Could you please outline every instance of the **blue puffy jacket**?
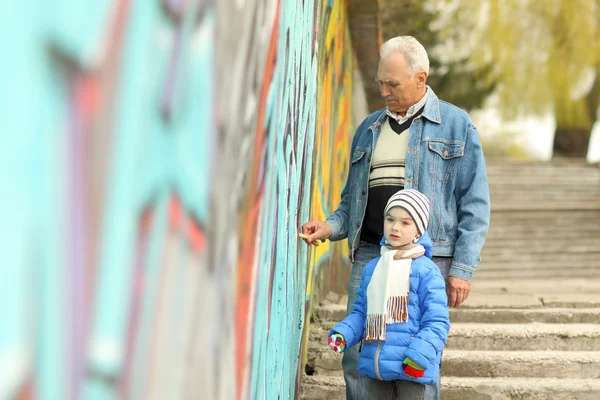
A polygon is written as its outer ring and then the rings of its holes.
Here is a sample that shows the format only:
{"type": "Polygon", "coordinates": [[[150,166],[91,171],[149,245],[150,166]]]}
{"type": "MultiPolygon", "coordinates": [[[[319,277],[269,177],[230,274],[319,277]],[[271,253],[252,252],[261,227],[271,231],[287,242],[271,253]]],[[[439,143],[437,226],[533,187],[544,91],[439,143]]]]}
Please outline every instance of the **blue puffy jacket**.
{"type": "MultiPolygon", "coordinates": [[[[410,280],[409,309],[409,317],[407,322],[387,325],[386,334],[388,339],[364,344],[360,353],[358,363],[358,371],[360,375],[386,381],[400,379],[426,384],[434,384],[438,377],[442,350],[447,340],[450,324],[444,280],[438,268],[431,259],[432,243],[427,232],[417,242],[425,247],[425,255],[412,260],[410,280]],[[406,356],[425,369],[424,377],[415,379],[405,375],[402,366],[406,356]]],[[[353,311],[331,330],[330,334],[339,333],[344,336],[348,347],[354,346],[363,339],[365,333],[367,304],[367,288],[380,257],[377,257],[368,263],[364,268],[353,311]]]]}

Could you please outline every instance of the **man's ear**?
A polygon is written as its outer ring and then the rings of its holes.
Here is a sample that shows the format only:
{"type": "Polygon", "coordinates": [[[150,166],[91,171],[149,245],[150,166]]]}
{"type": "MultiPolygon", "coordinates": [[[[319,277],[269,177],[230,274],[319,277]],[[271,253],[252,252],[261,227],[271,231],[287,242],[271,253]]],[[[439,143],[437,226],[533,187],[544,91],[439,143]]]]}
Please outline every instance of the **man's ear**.
{"type": "Polygon", "coordinates": [[[416,74],[417,84],[418,87],[420,88],[425,86],[427,77],[428,76],[426,72],[423,71],[416,74]]]}

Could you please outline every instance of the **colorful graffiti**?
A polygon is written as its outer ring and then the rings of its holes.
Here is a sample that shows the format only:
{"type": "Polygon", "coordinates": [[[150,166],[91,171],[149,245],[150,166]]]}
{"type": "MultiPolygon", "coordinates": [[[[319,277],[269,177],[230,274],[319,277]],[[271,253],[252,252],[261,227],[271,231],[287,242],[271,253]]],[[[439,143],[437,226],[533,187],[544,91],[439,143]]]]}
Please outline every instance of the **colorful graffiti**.
{"type": "Polygon", "coordinates": [[[282,2],[271,0],[134,1],[99,2],[93,10],[79,1],[68,0],[33,10],[22,2],[0,17],[0,32],[13,40],[0,42],[0,76],[12,78],[0,100],[5,136],[0,152],[0,175],[9,194],[0,200],[0,219],[5,224],[0,237],[4,258],[2,296],[3,328],[0,334],[0,399],[178,399],[182,398],[239,399],[292,398],[297,390],[302,364],[300,356],[307,306],[317,272],[325,270],[330,278],[341,276],[348,260],[343,245],[323,246],[313,253],[297,237],[299,226],[311,216],[324,216],[336,206],[345,175],[351,130],[352,65],[344,2],[282,2]],[[21,33],[21,16],[30,14],[33,22],[21,33]]]}
{"type": "MultiPolygon", "coordinates": [[[[335,210],[340,200],[340,194],[347,177],[351,140],[354,128],[352,116],[353,82],[352,76],[353,68],[351,41],[349,36],[347,11],[344,2],[323,2],[320,26],[319,80],[318,109],[314,152],[312,192],[310,217],[323,220],[335,210]]],[[[351,269],[346,242],[327,242],[311,250],[307,282],[305,316],[308,321],[312,314],[312,301],[324,298],[329,291],[336,293],[345,293],[351,269]]],[[[303,335],[302,365],[306,364],[310,326],[306,323],[303,335]]]]}
{"type": "MultiPolygon", "coordinates": [[[[205,231],[208,220],[208,201],[213,122],[215,11],[210,3],[166,1],[160,2],[131,2],[122,42],[123,49],[118,84],[115,94],[114,129],[103,223],[101,229],[94,317],[90,327],[87,376],[82,387],[83,398],[98,399],[119,397],[137,399],[182,398],[192,396],[196,375],[210,375],[211,366],[200,364],[196,371],[190,368],[205,310],[202,299],[213,277],[207,276],[205,231]]],[[[205,392],[212,393],[209,385],[205,392]]]]}
{"type": "MultiPolygon", "coordinates": [[[[213,2],[144,2],[134,1],[96,2],[94,8],[85,2],[67,0],[47,6],[18,3],[4,10],[0,19],[4,39],[0,45],[3,60],[0,74],[11,84],[0,98],[4,135],[2,173],[13,196],[2,198],[2,218],[11,234],[2,238],[3,271],[9,285],[2,293],[3,328],[0,337],[0,398],[51,399],[165,398],[165,392],[179,399],[199,392],[196,375],[211,377],[213,365],[187,356],[204,337],[204,303],[197,300],[207,292],[206,237],[211,152],[214,130],[214,55],[216,16],[213,2]],[[21,24],[25,15],[31,23],[21,24]]],[[[208,393],[213,381],[201,390],[208,393]]]]}
{"type": "Polygon", "coordinates": [[[239,238],[225,237],[221,240],[219,266],[238,255],[235,314],[236,372],[238,398],[270,398],[277,394],[283,398],[292,397],[298,386],[297,378],[301,376],[300,347],[305,321],[307,279],[317,268],[309,270],[307,260],[315,267],[328,264],[343,267],[347,263],[342,245],[323,246],[309,258],[306,246],[297,239],[298,228],[312,215],[321,217],[337,205],[347,166],[347,156],[351,135],[352,64],[344,3],[324,2],[321,6],[310,2],[287,3],[264,2],[261,13],[253,13],[254,4],[245,3],[229,16],[240,22],[223,57],[235,61],[223,75],[230,76],[246,75],[242,82],[254,82],[252,91],[241,91],[241,99],[234,90],[232,96],[221,100],[222,118],[219,135],[223,140],[219,154],[226,154],[225,159],[242,161],[217,172],[216,182],[225,182],[216,196],[230,200],[218,214],[231,216],[228,222],[220,226],[239,226],[239,238]],[[258,113],[238,124],[231,125],[231,115],[243,115],[249,104],[256,105],[258,113]],[[257,39],[233,42],[233,37],[257,39]],[[247,22],[248,16],[259,19],[247,22]]]}
{"type": "Polygon", "coordinates": [[[234,19],[240,22],[231,37],[256,39],[237,41],[224,50],[225,57],[236,61],[226,76],[243,76],[237,82],[248,82],[248,90],[241,91],[242,99],[235,95],[222,100],[220,132],[225,148],[218,151],[227,158],[242,161],[218,171],[216,181],[226,183],[218,198],[233,198],[227,205],[231,211],[218,214],[230,216],[229,222],[220,226],[239,226],[238,237],[232,238],[230,230],[217,247],[222,253],[221,261],[230,256],[237,261],[235,312],[236,373],[238,398],[270,398],[277,394],[283,398],[292,397],[296,387],[296,375],[303,318],[304,295],[306,282],[306,248],[299,245],[297,235],[299,223],[307,215],[309,198],[304,196],[310,187],[312,143],[316,116],[316,89],[317,59],[316,46],[316,11],[314,2],[282,3],[274,1],[261,4],[231,4],[234,19]],[[231,116],[244,115],[250,103],[257,111],[239,124],[232,124],[231,116]],[[231,256],[232,241],[237,257],[231,256]],[[235,182],[233,192],[228,182],[235,182]]]}
{"type": "MultiPolygon", "coordinates": [[[[325,2],[322,8],[319,65],[319,85],[317,125],[314,153],[314,173],[310,217],[323,220],[337,208],[348,170],[351,139],[354,132],[354,122],[352,116],[353,82],[353,63],[351,42],[348,27],[348,18],[344,2],[325,2]]],[[[310,263],[310,276],[316,276],[321,267],[326,274],[319,277],[319,282],[322,291],[332,290],[339,294],[345,292],[350,270],[347,244],[339,242],[327,242],[313,250],[310,263]]],[[[314,280],[309,277],[308,296],[312,295],[312,284],[314,280]]]]}

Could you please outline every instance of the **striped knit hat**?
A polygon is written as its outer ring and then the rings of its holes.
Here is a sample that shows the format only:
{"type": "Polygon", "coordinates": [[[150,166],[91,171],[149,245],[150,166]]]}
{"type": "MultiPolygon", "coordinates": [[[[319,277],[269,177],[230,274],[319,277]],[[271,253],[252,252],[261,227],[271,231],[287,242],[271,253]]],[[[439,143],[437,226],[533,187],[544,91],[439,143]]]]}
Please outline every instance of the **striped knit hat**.
{"type": "Polygon", "coordinates": [[[418,230],[421,235],[426,231],[428,224],[430,210],[428,198],[417,190],[411,189],[405,189],[399,191],[392,195],[388,201],[384,211],[384,217],[392,207],[401,207],[406,210],[415,222],[418,230]]]}

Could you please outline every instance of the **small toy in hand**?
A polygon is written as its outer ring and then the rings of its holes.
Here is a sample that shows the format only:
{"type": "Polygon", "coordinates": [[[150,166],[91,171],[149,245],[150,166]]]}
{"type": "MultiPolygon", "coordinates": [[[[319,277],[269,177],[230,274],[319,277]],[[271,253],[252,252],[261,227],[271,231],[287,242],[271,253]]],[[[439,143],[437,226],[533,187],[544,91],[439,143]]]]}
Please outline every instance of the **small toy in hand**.
{"type": "Polygon", "coordinates": [[[328,340],[328,344],[332,349],[338,353],[343,353],[346,347],[346,342],[343,335],[336,333],[332,335],[331,335],[328,340]]]}

